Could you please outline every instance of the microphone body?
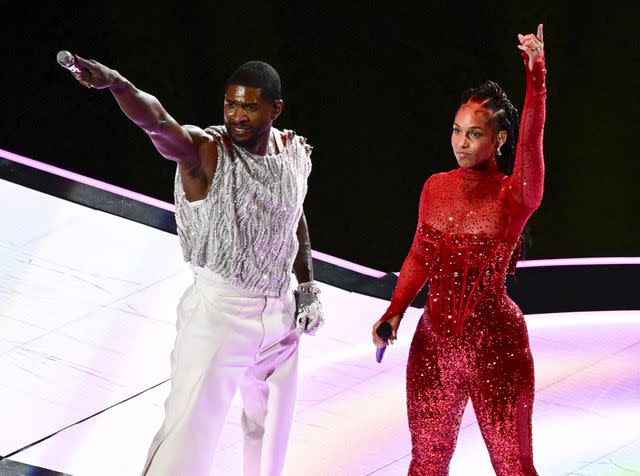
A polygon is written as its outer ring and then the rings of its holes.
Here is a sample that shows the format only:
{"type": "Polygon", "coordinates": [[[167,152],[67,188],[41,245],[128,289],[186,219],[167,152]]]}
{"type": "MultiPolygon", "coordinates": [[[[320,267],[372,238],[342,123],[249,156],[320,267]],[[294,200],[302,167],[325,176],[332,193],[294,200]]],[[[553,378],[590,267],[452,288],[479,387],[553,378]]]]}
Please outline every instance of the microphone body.
{"type": "Polygon", "coordinates": [[[75,58],[70,52],[65,50],[60,50],[57,54],[56,58],[59,65],[67,69],[73,73],[80,73],[81,69],[77,65],[75,58]]]}
{"type": "MultiPolygon", "coordinates": [[[[376,330],[376,334],[383,340],[388,340],[392,335],[393,330],[389,322],[385,321],[380,324],[376,330]]],[[[381,363],[384,354],[386,350],[386,346],[384,347],[378,347],[376,350],[376,362],[381,363]]]]}

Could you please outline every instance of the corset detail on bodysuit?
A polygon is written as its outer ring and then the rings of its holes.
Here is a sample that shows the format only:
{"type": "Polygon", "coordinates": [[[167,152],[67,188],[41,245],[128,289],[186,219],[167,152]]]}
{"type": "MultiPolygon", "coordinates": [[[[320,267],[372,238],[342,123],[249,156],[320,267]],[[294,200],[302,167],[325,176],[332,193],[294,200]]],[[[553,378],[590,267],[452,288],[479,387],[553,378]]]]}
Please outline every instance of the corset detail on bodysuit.
{"type": "Polygon", "coordinates": [[[419,232],[436,245],[431,257],[431,276],[429,280],[429,290],[426,308],[433,329],[441,336],[459,335],[462,331],[465,321],[480,304],[498,305],[501,298],[506,294],[505,283],[505,276],[513,267],[518,256],[511,257],[516,243],[481,237],[476,235],[460,233],[444,233],[428,225],[422,225],[419,232]]]}

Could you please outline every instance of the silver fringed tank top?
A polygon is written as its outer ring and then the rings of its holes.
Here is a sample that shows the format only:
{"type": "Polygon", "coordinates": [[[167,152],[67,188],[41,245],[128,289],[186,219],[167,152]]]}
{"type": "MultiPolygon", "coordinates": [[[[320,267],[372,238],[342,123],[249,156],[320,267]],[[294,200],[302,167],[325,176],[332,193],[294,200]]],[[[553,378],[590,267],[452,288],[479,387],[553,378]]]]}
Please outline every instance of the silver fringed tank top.
{"type": "MultiPolygon", "coordinates": [[[[178,235],[185,260],[195,266],[211,270],[229,282],[257,294],[279,296],[288,289],[294,259],[298,250],[296,231],[302,212],[307,189],[307,179],[311,170],[311,148],[303,138],[290,131],[283,132],[286,139],[278,154],[253,155],[233,142],[228,135],[224,126],[211,126],[204,131],[217,143],[218,153],[217,168],[208,194],[197,207],[190,206],[183,189],[179,168],[176,174],[175,186],[176,219],[178,235]]],[[[277,137],[282,133],[274,130],[277,137]]]]}

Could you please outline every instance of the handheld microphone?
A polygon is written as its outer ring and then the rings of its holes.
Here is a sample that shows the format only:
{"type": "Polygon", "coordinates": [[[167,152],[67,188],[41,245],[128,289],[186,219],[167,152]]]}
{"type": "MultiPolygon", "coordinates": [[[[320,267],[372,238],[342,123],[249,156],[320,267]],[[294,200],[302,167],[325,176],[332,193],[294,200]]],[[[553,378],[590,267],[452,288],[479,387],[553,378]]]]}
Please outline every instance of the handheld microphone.
{"type": "Polygon", "coordinates": [[[77,65],[75,58],[70,52],[65,50],[60,50],[57,54],[56,58],[59,65],[67,69],[73,73],[80,73],[81,69],[77,65]]]}
{"type": "MultiPolygon", "coordinates": [[[[387,341],[392,335],[393,331],[391,325],[388,321],[385,321],[380,324],[376,330],[376,334],[382,339],[387,341]]],[[[376,350],[376,362],[381,363],[384,354],[386,350],[386,346],[384,347],[378,347],[376,350]]]]}

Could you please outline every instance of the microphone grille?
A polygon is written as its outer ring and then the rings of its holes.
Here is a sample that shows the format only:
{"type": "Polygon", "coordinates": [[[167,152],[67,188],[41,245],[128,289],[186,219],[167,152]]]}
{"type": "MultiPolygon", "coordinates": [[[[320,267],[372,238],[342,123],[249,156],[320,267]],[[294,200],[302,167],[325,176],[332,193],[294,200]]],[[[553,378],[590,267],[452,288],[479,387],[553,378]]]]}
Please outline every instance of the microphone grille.
{"type": "Polygon", "coordinates": [[[385,321],[380,324],[376,330],[376,334],[382,339],[387,340],[392,336],[392,328],[389,322],[385,321]]]}
{"type": "Polygon", "coordinates": [[[73,55],[68,51],[64,50],[60,50],[57,54],[56,58],[58,63],[62,66],[66,68],[68,68],[74,65],[75,63],[75,59],[73,55]]]}

